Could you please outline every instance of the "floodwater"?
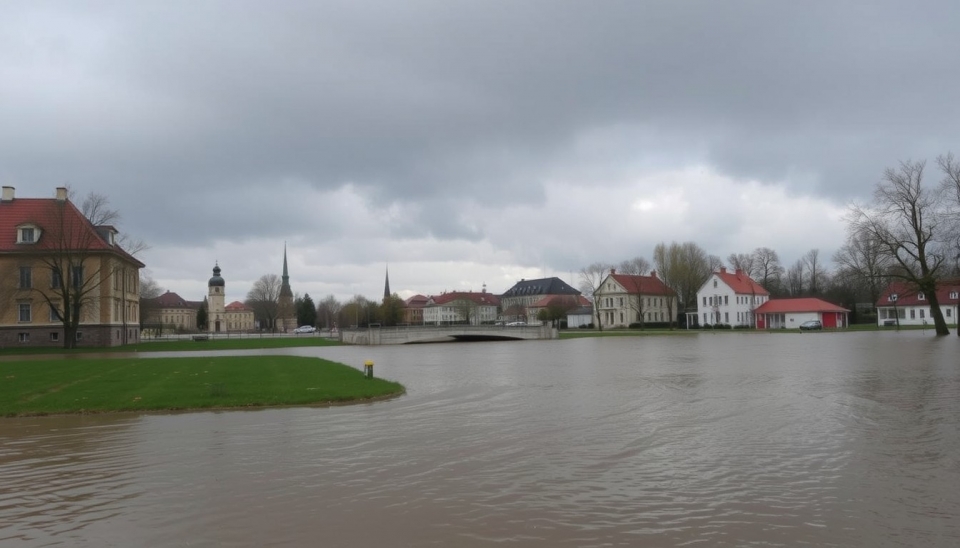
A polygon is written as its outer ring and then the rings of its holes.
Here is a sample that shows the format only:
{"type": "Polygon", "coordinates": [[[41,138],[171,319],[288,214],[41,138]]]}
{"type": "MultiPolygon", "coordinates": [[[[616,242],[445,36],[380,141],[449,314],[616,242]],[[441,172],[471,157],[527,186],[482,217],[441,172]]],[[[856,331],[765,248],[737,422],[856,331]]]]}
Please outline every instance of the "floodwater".
{"type": "Polygon", "coordinates": [[[409,394],[391,401],[342,407],[141,415],[43,417],[0,420],[0,546],[577,546],[870,546],[960,547],[960,339],[914,332],[886,333],[730,334],[403,346],[290,349],[284,353],[320,356],[362,367],[363,360],[375,360],[375,375],[404,382],[409,394]]]}

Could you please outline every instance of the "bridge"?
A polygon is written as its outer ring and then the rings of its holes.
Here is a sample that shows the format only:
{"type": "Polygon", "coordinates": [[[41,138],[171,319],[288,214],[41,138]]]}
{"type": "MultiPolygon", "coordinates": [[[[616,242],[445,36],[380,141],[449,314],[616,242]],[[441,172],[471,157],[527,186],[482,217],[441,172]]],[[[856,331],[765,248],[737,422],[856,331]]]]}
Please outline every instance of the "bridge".
{"type": "Polygon", "coordinates": [[[558,330],[548,325],[538,326],[490,326],[456,325],[454,326],[422,326],[376,327],[356,329],[344,329],[340,331],[341,342],[358,345],[386,345],[462,341],[526,340],[559,339],[558,330]]]}

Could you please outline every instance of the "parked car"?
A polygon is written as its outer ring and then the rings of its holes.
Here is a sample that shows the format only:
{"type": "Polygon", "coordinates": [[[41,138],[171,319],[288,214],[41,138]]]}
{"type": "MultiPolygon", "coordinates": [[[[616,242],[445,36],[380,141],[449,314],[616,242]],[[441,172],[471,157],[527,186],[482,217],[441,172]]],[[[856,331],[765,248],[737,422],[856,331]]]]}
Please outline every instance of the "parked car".
{"type": "Polygon", "coordinates": [[[313,326],[301,326],[294,329],[294,333],[300,334],[305,333],[312,333],[316,332],[316,328],[313,326]]]}
{"type": "Polygon", "coordinates": [[[818,320],[811,320],[801,323],[798,329],[803,330],[822,330],[822,323],[818,320]]]}
{"type": "Polygon", "coordinates": [[[520,326],[526,326],[526,323],[521,321],[517,321],[515,322],[510,322],[505,325],[510,326],[517,327],[520,326]]]}

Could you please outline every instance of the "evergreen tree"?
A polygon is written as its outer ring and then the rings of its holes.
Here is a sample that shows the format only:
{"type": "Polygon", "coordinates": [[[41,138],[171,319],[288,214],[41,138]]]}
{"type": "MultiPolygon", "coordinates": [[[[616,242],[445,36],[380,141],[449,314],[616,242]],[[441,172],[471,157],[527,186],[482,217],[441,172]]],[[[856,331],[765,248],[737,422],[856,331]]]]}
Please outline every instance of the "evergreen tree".
{"type": "Polygon", "coordinates": [[[295,305],[298,326],[315,326],[317,319],[317,311],[316,306],[309,294],[305,294],[302,298],[297,298],[295,305]]]}
{"type": "Polygon", "coordinates": [[[205,296],[197,313],[197,329],[201,331],[206,331],[208,323],[208,304],[207,299],[205,296]]]}

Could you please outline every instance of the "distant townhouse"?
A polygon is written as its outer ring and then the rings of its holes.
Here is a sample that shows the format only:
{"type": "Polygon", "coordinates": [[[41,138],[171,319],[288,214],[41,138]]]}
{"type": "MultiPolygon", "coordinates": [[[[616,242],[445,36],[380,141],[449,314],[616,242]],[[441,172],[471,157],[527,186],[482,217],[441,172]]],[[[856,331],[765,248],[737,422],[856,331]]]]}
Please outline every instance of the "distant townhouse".
{"type": "Polygon", "coordinates": [[[226,328],[228,332],[247,332],[255,330],[255,314],[252,308],[239,301],[234,301],[225,306],[225,316],[226,328]]]}
{"type": "Polygon", "coordinates": [[[197,332],[197,314],[202,301],[188,301],[175,292],[167,291],[156,298],[142,300],[142,311],[143,317],[142,322],[144,331],[152,335],[160,335],[166,332],[197,332]]]}
{"type": "Polygon", "coordinates": [[[697,293],[698,312],[694,313],[687,313],[687,327],[698,325],[715,325],[720,324],[750,327],[756,324],[755,309],[770,300],[769,292],[740,269],[732,273],[722,266],[717,272],[713,272],[697,293]]]}
{"type": "MultiPolygon", "coordinates": [[[[884,290],[876,304],[879,325],[925,325],[931,322],[930,305],[927,296],[904,282],[894,282],[884,290]]],[[[936,296],[945,321],[949,324],[956,324],[960,305],[960,280],[945,280],[937,284],[936,296]]]]}
{"type": "Polygon", "coordinates": [[[546,297],[557,295],[580,296],[581,292],[556,277],[530,280],[521,280],[500,296],[501,310],[502,308],[501,319],[508,323],[518,321],[530,323],[537,323],[536,314],[532,312],[531,307],[546,297]]]}
{"type": "Polygon", "coordinates": [[[0,195],[0,347],[19,346],[113,346],[136,342],[140,339],[139,271],[145,265],[123,250],[117,243],[117,231],[113,226],[94,226],[69,199],[66,187],[57,187],[54,198],[16,198],[14,187],[4,186],[0,195]],[[64,323],[61,318],[68,311],[79,311],[79,322],[64,323]]]}
{"type": "Polygon", "coordinates": [[[669,323],[675,318],[677,302],[676,293],[671,289],[653,272],[648,276],[619,274],[612,268],[594,293],[594,305],[597,309],[601,328],[626,327],[632,324],[669,323]]]}
{"type": "Polygon", "coordinates": [[[542,298],[527,308],[530,318],[539,319],[541,311],[553,312],[554,311],[561,313],[561,317],[566,319],[570,311],[591,306],[591,302],[581,295],[553,295],[542,298]]]}
{"type": "Polygon", "coordinates": [[[429,298],[423,295],[418,294],[409,298],[404,301],[403,318],[403,322],[408,325],[420,325],[424,324],[424,308],[428,302],[429,298]]]}
{"type": "Polygon", "coordinates": [[[485,292],[451,292],[429,297],[423,307],[423,324],[430,325],[466,324],[472,325],[491,324],[497,320],[499,313],[500,300],[498,296],[485,292]]]}

